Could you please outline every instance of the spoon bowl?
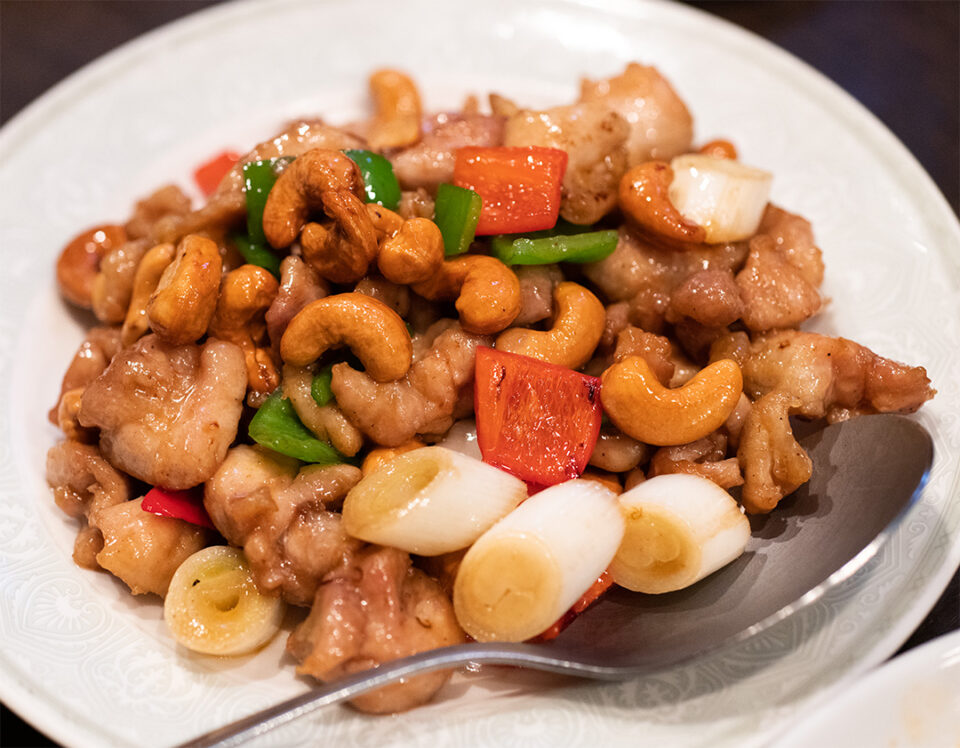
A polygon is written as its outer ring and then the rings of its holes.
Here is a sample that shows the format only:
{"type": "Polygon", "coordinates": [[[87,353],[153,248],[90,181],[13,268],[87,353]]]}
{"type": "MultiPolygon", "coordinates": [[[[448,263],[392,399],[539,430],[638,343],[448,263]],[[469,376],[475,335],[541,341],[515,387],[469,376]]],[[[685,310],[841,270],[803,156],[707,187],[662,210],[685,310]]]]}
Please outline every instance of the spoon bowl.
{"type": "Polygon", "coordinates": [[[577,618],[559,637],[547,643],[474,643],[420,653],[325,685],[183,744],[180,748],[237,745],[315,710],[415,674],[474,663],[505,664],[617,681],[655,672],[745,640],[820,598],[827,590],[853,575],[880,549],[920,495],[933,460],[932,438],[921,425],[902,416],[888,414],[867,416],[827,427],[800,440],[813,462],[812,480],[781,502],[773,514],[752,518],[752,535],[743,556],[690,588],[661,595],[641,595],[616,588],[577,618]]]}

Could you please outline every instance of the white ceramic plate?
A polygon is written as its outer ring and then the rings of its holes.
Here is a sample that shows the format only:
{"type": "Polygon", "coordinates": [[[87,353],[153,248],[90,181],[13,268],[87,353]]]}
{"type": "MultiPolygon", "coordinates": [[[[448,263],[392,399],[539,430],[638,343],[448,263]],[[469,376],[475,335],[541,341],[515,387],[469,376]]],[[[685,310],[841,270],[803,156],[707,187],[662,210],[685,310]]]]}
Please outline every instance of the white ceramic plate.
{"type": "Polygon", "coordinates": [[[270,744],[395,745],[634,745],[639,738],[657,745],[743,745],[767,741],[818,692],[839,687],[891,654],[925,615],[960,560],[960,506],[957,482],[960,451],[960,317],[958,310],[960,227],[943,199],[913,158],[875,119],[835,86],[781,51],[736,28],[680,6],[624,0],[455,2],[285,1],[221,6],[154,32],[100,60],[51,91],[4,128],[0,140],[0,310],[0,698],[51,736],[73,745],[164,745],[207,730],[308,688],[295,677],[279,642],[247,661],[219,662],[187,655],[164,634],[158,602],[135,600],[114,579],[78,569],[69,558],[76,527],[55,508],[43,479],[44,453],[58,436],[43,418],[82,331],[53,293],[53,260],[66,239],[95,222],[124,219],[133,200],[166,179],[185,180],[194,165],[228,145],[241,150],[295,114],[320,113],[342,122],[365,111],[365,74],[376,65],[396,65],[414,73],[431,108],[458,105],[465,93],[497,90],[533,105],[572,101],[580,75],[612,75],[634,58],[656,65],[669,77],[695,114],[698,140],[727,136],[739,145],[744,161],[773,171],[775,201],[812,219],[827,262],[826,292],[834,301],[812,328],[853,337],[887,356],[926,366],[940,394],[918,417],[934,434],[938,458],[925,496],[873,564],[813,607],[729,652],[661,675],[620,684],[586,684],[513,671],[456,678],[436,704],[394,718],[372,719],[337,708],[265,740],[270,744]]]}
{"type": "Polygon", "coordinates": [[[831,700],[794,728],[787,739],[777,743],[777,748],[806,748],[810,746],[889,746],[893,748],[955,748],[960,745],[960,630],[929,642],[875,670],[838,698],[831,700]]]}

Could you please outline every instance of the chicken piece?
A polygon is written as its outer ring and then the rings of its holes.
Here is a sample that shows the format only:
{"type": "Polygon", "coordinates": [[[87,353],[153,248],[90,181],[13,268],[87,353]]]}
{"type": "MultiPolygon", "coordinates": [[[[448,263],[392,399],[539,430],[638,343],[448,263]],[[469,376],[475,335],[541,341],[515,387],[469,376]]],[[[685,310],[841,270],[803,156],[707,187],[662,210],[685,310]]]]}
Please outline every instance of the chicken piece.
{"type": "Polygon", "coordinates": [[[628,302],[618,302],[605,307],[605,324],[598,350],[607,353],[615,348],[619,334],[629,325],[629,312],[630,306],[628,302]]]}
{"type": "Polygon", "coordinates": [[[435,202],[432,196],[423,188],[418,188],[414,190],[406,190],[402,191],[400,201],[395,212],[404,219],[417,218],[422,218],[433,219],[435,211],[435,202]]]}
{"type": "Polygon", "coordinates": [[[602,425],[595,447],[590,458],[589,464],[602,470],[615,473],[626,472],[649,460],[650,449],[647,445],[624,434],[612,425],[602,425]]]}
{"type": "Polygon", "coordinates": [[[278,591],[291,605],[310,606],[322,577],[344,565],[364,545],[343,532],[339,514],[328,510],[338,507],[343,498],[362,476],[358,468],[349,465],[307,466],[297,472],[298,461],[258,447],[242,445],[231,449],[223,463],[205,487],[204,504],[215,526],[232,544],[243,547],[257,586],[264,592],[278,591]]]}
{"type": "Polygon", "coordinates": [[[617,205],[619,180],[627,169],[627,152],[625,146],[630,130],[626,120],[606,105],[585,103],[569,106],[562,106],[542,111],[518,110],[508,118],[504,130],[504,146],[541,146],[561,149],[567,152],[569,159],[564,176],[560,213],[563,218],[575,224],[587,225],[597,222],[617,205]]]}
{"type": "Polygon", "coordinates": [[[708,269],[695,272],[683,280],[672,292],[667,317],[669,322],[676,322],[686,317],[706,327],[720,328],[732,324],[743,314],[744,306],[739,289],[729,269],[708,269]]]}
{"type": "Polygon", "coordinates": [[[112,465],[147,483],[173,489],[185,489],[203,482],[215,472],[236,435],[246,389],[247,375],[242,350],[232,343],[209,339],[202,345],[172,346],[149,334],[118,354],[102,374],[84,390],[78,417],[81,426],[101,428],[100,449],[112,465]]]}
{"type": "Polygon", "coordinates": [[[513,269],[520,284],[521,304],[521,309],[512,326],[526,326],[550,317],[553,312],[553,292],[556,285],[563,281],[563,274],[557,265],[542,265],[520,266],[513,269]]]}
{"type": "Polygon", "coordinates": [[[103,536],[103,548],[95,555],[99,565],[124,581],[135,595],[151,593],[164,597],[174,573],[187,558],[206,546],[207,534],[205,529],[182,520],[159,516],[142,510],[142,498],[110,507],[99,514],[98,527],[103,536]]]}
{"type": "Polygon", "coordinates": [[[305,306],[312,301],[325,297],[329,292],[329,287],[313,268],[297,256],[288,256],[280,263],[280,289],[267,311],[265,316],[269,338],[277,353],[283,333],[292,318],[305,306]]]}
{"type": "Polygon", "coordinates": [[[101,374],[119,350],[121,346],[120,329],[111,327],[94,327],[89,330],[74,356],[64,375],[57,403],[48,413],[49,420],[55,424],[59,423],[58,412],[63,396],[68,392],[84,389],[101,374]]]}
{"type": "Polygon", "coordinates": [[[602,261],[583,265],[585,274],[611,302],[630,301],[630,321],[646,330],[658,333],[663,327],[674,292],[693,275],[709,270],[735,272],[742,266],[748,251],[747,243],[712,245],[694,245],[682,251],[657,246],[627,227],[621,227],[617,249],[602,261]]]}
{"type": "MultiPolygon", "coordinates": [[[[353,568],[326,581],[318,591],[309,617],[290,635],[286,649],[300,664],[296,670],[326,682],[378,666],[389,661],[433,649],[463,643],[466,637],[456,621],[451,602],[437,583],[421,571],[411,567],[409,555],[396,549],[374,546],[357,558],[353,568]]],[[[382,714],[403,711],[429,701],[448,679],[450,671],[440,671],[416,676],[358,697],[351,702],[362,711],[382,714]]]]}
{"type": "Polygon", "coordinates": [[[769,236],[773,241],[775,246],[796,269],[807,282],[816,287],[821,286],[824,276],[824,265],[821,251],[815,244],[811,224],[802,217],[788,212],[772,204],[767,205],[757,234],[769,236]]]}
{"type": "Polygon", "coordinates": [[[57,506],[69,516],[81,520],[81,526],[75,543],[73,557],[77,564],[85,568],[98,569],[95,556],[103,546],[103,538],[98,528],[99,518],[103,512],[113,506],[127,502],[131,494],[130,481],[128,477],[111,466],[101,455],[96,446],[67,441],[56,445],[48,451],[46,459],[46,479],[54,493],[54,499],[57,506]]]}
{"type": "Polygon", "coordinates": [[[674,374],[675,366],[672,356],[672,345],[668,338],[650,333],[634,326],[626,326],[617,337],[617,343],[614,353],[614,361],[620,362],[631,356],[640,356],[644,358],[659,381],[665,386],[669,384],[674,374]]]}
{"type": "Polygon", "coordinates": [[[146,198],[137,202],[132,215],[128,220],[125,226],[126,233],[132,239],[141,239],[148,240],[153,237],[155,225],[163,219],[179,218],[189,213],[191,206],[190,198],[176,185],[171,184],[160,188],[146,198]]]}
{"type": "Polygon", "coordinates": [[[95,315],[102,322],[110,324],[118,324],[124,321],[130,304],[136,271],[142,258],[152,245],[147,239],[134,239],[115,247],[101,258],[99,271],[93,282],[92,295],[92,307],[95,315]]]}
{"type": "Polygon", "coordinates": [[[750,250],[746,264],[736,277],[736,283],[743,301],[743,322],[752,331],[764,331],[794,327],[818,312],[823,304],[818,289],[806,280],[800,270],[791,263],[786,255],[778,249],[770,236],[762,235],[750,240],[750,250]]]}
{"type": "Polygon", "coordinates": [[[626,145],[629,167],[653,159],[668,160],[690,150],[693,136],[692,118],[684,103],[656,68],[630,63],[622,74],[606,80],[592,81],[584,79],[581,84],[580,102],[607,106],[617,112],[629,125],[629,135],[626,145]]]}
{"type": "Polygon", "coordinates": [[[726,435],[718,430],[703,438],[688,444],[674,446],[662,447],[655,452],[650,462],[649,477],[667,474],[680,473],[696,475],[711,480],[725,490],[744,483],[737,457],[726,458],[728,440],[726,435]]]}
{"type": "Polygon", "coordinates": [[[440,113],[426,119],[423,123],[422,139],[416,144],[398,151],[390,157],[394,171],[402,188],[407,189],[425,188],[433,194],[439,184],[452,181],[456,150],[467,146],[494,147],[502,144],[503,136],[504,118],[496,115],[449,113],[440,113]]]}
{"type": "Polygon", "coordinates": [[[404,378],[394,382],[378,383],[367,374],[356,370],[344,363],[334,365],[331,387],[340,408],[350,421],[377,444],[389,447],[398,446],[420,434],[438,434],[446,432],[453,423],[453,416],[462,388],[473,380],[476,347],[493,344],[490,337],[465,332],[457,323],[442,320],[431,328],[436,336],[428,350],[417,358],[404,378]],[[437,335],[434,331],[447,327],[437,335]]]}
{"type": "Polygon", "coordinates": [[[274,137],[259,144],[240,159],[224,178],[206,204],[201,208],[182,215],[166,216],[154,224],[151,235],[155,241],[175,243],[186,234],[209,232],[217,234],[242,222],[246,214],[244,188],[243,165],[249,162],[287,156],[298,156],[315,148],[341,150],[363,147],[363,141],[344,131],[324,124],[321,120],[313,119],[292,121],[286,128],[274,137]]]}
{"type": "Polygon", "coordinates": [[[879,356],[868,349],[850,340],[791,330],[759,336],[746,351],[738,340],[722,339],[714,346],[713,359],[729,350],[739,357],[744,379],[744,390],[754,401],[741,432],[738,456],[744,474],[743,503],[750,512],[768,512],[785,496],[809,478],[811,463],[791,433],[788,416],[797,415],[809,418],[824,418],[832,422],[861,414],[881,412],[912,413],[935,394],[923,367],[910,367],[879,356]]]}

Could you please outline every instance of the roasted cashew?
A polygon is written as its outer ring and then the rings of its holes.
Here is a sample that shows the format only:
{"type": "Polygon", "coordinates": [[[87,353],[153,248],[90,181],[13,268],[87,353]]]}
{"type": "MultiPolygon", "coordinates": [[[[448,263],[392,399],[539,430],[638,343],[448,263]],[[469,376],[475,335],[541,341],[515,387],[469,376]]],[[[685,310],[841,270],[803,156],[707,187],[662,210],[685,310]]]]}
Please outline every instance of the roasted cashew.
{"type": "Polygon", "coordinates": [[[377,237],[378,244],[382,242],[387,238],[392,236],[398,232],[403,224],[404,218],[397,213],[376,203],[367,203],[366,208],[374,227],[377,237]]]}
{"type": "Polygon", "coordinates": [[[406,375],[412,361],[412,343],[403,319],[381,301],[358,293],[345,293],[313,301],[302,309],[290,322],[281,340],[281,356],[285,362],[299,366],[305,366],[318,358],[328,349],[342,345],[348,345],[364,365],[368,374],[379,383],[396,380],[406,375]]]}
{"type": "Polygon", "coordinates": [[[717,158],[736,160],[738,156],[737,150],[734,144],[729,141],[721,139],[717,139],[704,144],[698,151],[698,153],[711,156],[717,158]]]}
{"type": "Polygon", "coordinates": [[[93,312],[100,321],[107,324],[118,324],[124,321],[129,306],[136,270],[143,256],[154,244],[148,240],[138,239],[123,243],[106,253],[101,259],[98,272],[93,282],[91,298],[93,312]]]}
{"type": "Polygon", "coordinates": [[[87,230],[73,238],[61,251],[56,266],[56,279],[61,295],[70,302],[84,309],[92,309],[92,296],[94,281],[99,271],[100,259],[110,250],[123,244],[126,240],[126,234],[122,226],[114,225],[102,225],[87,230]]]}
{"type": "Polygon", "coordinates": [[[134,279],[131,299],[121,332],[121,342],[123,346],[130,345],[146,333],[150,325],[147,315],[147,306],[159,283],[163,273],[173,260],[176,253],[174,244],[164,243],[155,246],[145,254],[138,265],[134,279]]]}
{"type": "Polygon", "coordinates": [[[379,248],[377,261],[380,271],[387,280],[399,284],[410,284],[426,281],[439,270],[444,261],[444,242],[440,230],[434,222],[425,218],[412,218],[403,222],[396,233],[384,239],[379,248]]]}
{"type": "Polygon", "coordinates": [[[417,438],[413,438],[408,441],[396,447],[382,447],[371,450],[364,459],[361,469],[364,476],[379,469],[401,454],[426,446],[424,442],[417,438]]]}
{"type": "Polygon", "coordinates": [[[511,324],[519,313],[521,305],[520,285],[516,275],[510,268],[495,258],[481,255],[464,255],[444,262],[437,273],[430,280],[411,286],[416,293],[430,300],[457,299],[456,304],[463,330],[477,334],[491,334],[503,330],[511,324]]]}
{"type": "Polygon", "coordinates": [[[420,126],[422,115],[422,109],[419,93],[415,84],[410,77],[396,70],[385,69],[376,71],[370,76],[369,87],[375,106],[375,114],[371,124],[367,139],[370,147],[379,150],[410,145],[418,141],[421,134],[420,126]]]}
{"type": "Polygon", "coordinates": [[[377,240],[375,230],[363,202],[352,193],[344,191],[325,191],[322,197],[323,211],[334,220],[331,226],[310,222],[304,227],[300,237],[304,259],[324,278],[334,283],[354,283],[365,275],[377,252],[377,240]]]}
{"type": "Polygon", "coordinates": [[[589,290],[578,284],[570,282],[564,282],[557,285],[553,294],[556,307],[556,314],[552,328],[542,331],[514,327],[498,335],[495,345],[497,349],[528,356],[577,370],[589,360],[597,346],[604,331],[605,313],[603,305],[589,290]]]}
{"type": "Polygon", "coordinates": [[[280,379],[276,366],[270,354],[265,318],[266,313],[278,293],[279,285],[275,277],[263,267],[246,264],[226,274],[213,318],[210,323],[208,332],[211,336],[234,343],[243,351],[248,380],[248,388],[254,392],[263,395],[270,393],[278,386],[280,379]]]}
{"type": "Polygon", "coordinates": [[[704,437],[721,426],[737,404],[742,390],[742,376],[739,365],[729,359],[716,361],[702,370],[682,387],[670,389],[661,385],[645,360],[638,356],[633,356],[612,365],[602,375],[601,397],[604,410],[616,426],[626,434],[642,442],[659,446],[683,445],[704,437]]]}
{"type": "Polygon", "coordinates": [[[588,468],[580,477],[584,480],[594,481],[604,486],[618,495],[622,493],[624,489],[620,482],[619,477],[616,473],[595,469],[588,468]]]}
{"type": "Polygon", "coordinates": [[[620,181],[619,190],[620,207],[626,216],[651,233],[669,239],[687,243],[699,244],[705,242],[706,232],[703,227],[686,219],[669,200],[668,191],[673,178],[673,169],[664,161],[649,161],[637,165],[626,172],[620,181]]]}
{"type": "Polygon", "coordinates": [[[209,238],[191,234],[183,238],[178,247],[176,256],[163,272],[157,287],[147,304],[147,314],[152,330],[164,341],[173,345],[181,345],[195,342],[205,333],[216,310],[222,264],[217,244],[209,238]]]}

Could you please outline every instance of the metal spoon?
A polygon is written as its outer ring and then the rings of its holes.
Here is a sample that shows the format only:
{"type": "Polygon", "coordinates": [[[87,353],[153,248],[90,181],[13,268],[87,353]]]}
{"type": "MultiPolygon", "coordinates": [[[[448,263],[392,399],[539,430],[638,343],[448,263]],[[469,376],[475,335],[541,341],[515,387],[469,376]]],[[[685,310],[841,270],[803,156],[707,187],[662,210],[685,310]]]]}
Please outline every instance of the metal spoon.
{"type": "Polygon", "coordinates": [[[813,479],[781,503],[773,514],[753,519],[753,533],[745,553],[738,560],[690,588],[662,595],[638,595],[617,588],[575,620],[556,640],[543,644],[507,643],[468,644],[421,653],[330,683],[184,743],[179,748],[235,746],[312,712],[414,674],[475,663],[514,665],[605,680],[623,680],[675,666],[705,653],[743,641],[820,598],[830,588],[851,576],[876,554],[917,499],[927,478],[933,455],[932,439],[923,427],[903,416],[875,414],[828,427],[801,440],[813,461],[813,479]]]}

